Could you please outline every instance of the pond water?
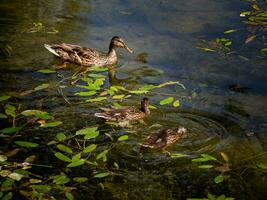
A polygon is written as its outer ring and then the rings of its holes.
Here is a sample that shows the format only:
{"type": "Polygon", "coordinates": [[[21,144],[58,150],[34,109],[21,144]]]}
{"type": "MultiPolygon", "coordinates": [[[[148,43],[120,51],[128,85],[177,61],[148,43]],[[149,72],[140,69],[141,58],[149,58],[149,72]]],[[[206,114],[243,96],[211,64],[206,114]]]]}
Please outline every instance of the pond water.
{"type": "MultiPolygon", "coordinates": [[[[1,40],[0,83],[1,95],[10,95],[13,103],[20,104],[23,109],[39,109],[50,113],[64,124],[53,129],[31,129],[19,139],[43,144],[36,150],[24,150],[21,156],[35,154],[37,157],[36,164],[51,165],[50,169],[36,168],[32,170],[44,176],[53,175],[63,171],[71,177],[85,175],[90,178],[92,171],[88,165],[65,171],[62,162],[53,156],[56,150],[46,144],[53,139],[58,132],[63,132],[69,136],[74,135],[77,130],[95,125],[99,126],[100,136],[94,140],[102,149],[108,148],[114,144],[104,133],[108,133],[116,138],[127,133],[129,139],[114,146],[109,153],[105,168],[115,174],[98,180],[92,179],[84,187],[77,187],[73,194],[78,199],[171,199],[204,198],[208,192],[217,195],[223,194],[238,199],[265,199],[267,182],[266,171],[256,167],[258,163],[266,163],[267,131],[267,68],[266,55],[258,53],[260,44],[256,41],[245,46],[246,33],[239,31],[233,37],[233,47],[239,50],[237,54],[226,56],[202,51],[196,48],[198,41],[202,38],[209,40],[219,37],[224,37],[223,32],[229,29],[245,29],[246,25],[242,23],[238,13],[249,8],[249,4],[236,0],[229,1],[213,0],[189,0],[185,1],[169,0],[139,1],[118,0],[104,1],[47,0],[7,1],[0,2],[0,36],[1,40]],[[159,84],[169,81],[180,81],[186,88],[175,86],[166,86],[145,94],[157,109],[152,109],[150,117],[130,128],[115,128],[105,124],[103,120],[95,118],[93,114],[99,110],[100,105],[84,103],[87,98],[74,95],[80,89],[65,81],[63,91],[66,100],[57,89],[50,89],[23,95],[19,95],[43,83],[53,84],[65,77],[70,77],[79,66],[71,65],[66,69],[50,74],[43,74],[36,71],[43,69],[54,69],[53,65],[60,62],[42,47],[44,43],[55,43],[66,42],[95,48],[105,52],[113,35],[119,35],[125,40],[128,46],[134,50],[134,54],[129,54],[123,50],[118,50],[119,58],[116,71],[108,74],[104,86],[119,85],[129,88],[134,88],[150,84],[159,84]],[[140,143],[159,126],[166,128],[184,126],[188,131],[188,137],[165,149],[172,154],[180,153],[190,156],[178,158],[171,157],[161,150],[140,150],[140,143]],[[222,162],[221,151],[229,157],[230,171],[225,172],[225,181],[216,185],[212,179],[221,173],[213,169],[199,169],[198,164],[190,160],[204,154],[212,155],[222,162]],[[180,101],[180,106],[176,108],[170,105],[159,106],[160,100],[172,96],[180,101]],[[42,22],[39,28],[32,23],[42,22]],[[115,169],[114,162],[118,165],[120,169],[115,169]],[[98,184],[103,183],[104,189],[98,184]]],[[[123,100],[122,105],[138,105],[144,94],[132,96],[123,100]]],[[[7,147],[6,140],[2,139],[0,151],[4,151],[15,146],[7,147]]],[[[1,119],[0,129],[7,127],[9,122],[1,119]]],[[[108,107],[108,102],[100,107],[108,107]]]]}

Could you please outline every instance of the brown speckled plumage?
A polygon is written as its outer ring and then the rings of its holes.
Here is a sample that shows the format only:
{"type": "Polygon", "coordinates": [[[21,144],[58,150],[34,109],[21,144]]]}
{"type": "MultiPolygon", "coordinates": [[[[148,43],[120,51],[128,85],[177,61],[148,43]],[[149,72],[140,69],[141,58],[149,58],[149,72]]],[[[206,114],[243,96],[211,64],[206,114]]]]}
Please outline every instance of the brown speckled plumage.
{"type": "Polygon", "coordinates": [[[83,47],[76,45],[68,44],[64,43],[60,44],[50,44],[52,45],[46,44],[44,45],[46,49],[61,59],[65,62],[69,62],[85,66],[90,66],[94,65],[101,66],[112,65],[116,63],[117,59],[116,48],[125,48],[128,52],[132,53],[133,52],[124,42],[120,37],[116,36],[114,36],[111,40],[109,47],[109,51],[106,55],[96,50],[91,48],[83,47]]]}
{"type": "Polygon", "coordinates": [[[178,140],[186,137],[187,135],[187,130],[183,127],[178,127],[180,128],[172,129],[163,129],[153,133],[149,136],[148,136],[143,144],[141,144],[142,147],[149,148],[163,148],[169,146],[169,145],[174,143],[178,140]]]}
{"type": "Polygon", "coordinates": [[[148,109],[149,103],[149,102],[147,98],[143,98],[142,102],[141,103],[141,108],[139,109],[135,107],[129,107],[117,109],[111,109],[107,111],[100,113],[95,113],[95,116],[98,117],[103,118],[109,121],[118,122],[122,122],[134,120],[141,119],[145,117],[150,114],[149,107],[148,109]]]}

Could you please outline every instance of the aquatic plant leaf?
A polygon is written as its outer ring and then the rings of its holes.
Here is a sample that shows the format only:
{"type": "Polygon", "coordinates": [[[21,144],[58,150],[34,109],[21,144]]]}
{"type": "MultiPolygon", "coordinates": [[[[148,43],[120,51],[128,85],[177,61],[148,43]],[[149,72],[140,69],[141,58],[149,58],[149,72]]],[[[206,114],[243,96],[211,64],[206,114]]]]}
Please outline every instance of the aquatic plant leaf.
{"type": "Polygon", "coordinates": [[[34,88],[34,91],[37,91],[45,89],[49,87],[49,84],[48,83],[44,83],[34,88]]]}
{"type": "Polygon", "coordinates": [[[75,95],[80,96],[92,96],[96,94],[96,91],[90,91],[86,92],[79,92],[75,93],[75,95]]]}
{"type": "Polygon", "coordinates": [[[70,181],[70,177],[69,179],[64,173],[59,174],[61,175],[56,175],[51,177],[52,180],[53,178],[53,183],[58,184],[56,185],[60,185],[68,183],[70,181]]]}
{"type": "Polygon", "coordinates": [[[224,44],[226,46],[230,46],[232,43],[232,41],[229,41],[224,44]]]}
{"type": "Polygon", "coordinates": [[[106,76],[105,76],[101,74],[100,74],[91,73],[87,75],[90,77],[95,78],[101,78],[105,79],[106,76]]]}
{"type": "Polygon", "coordinates": [[[31,185],[30,187],[35,190],[36,190],[40,193],[46,193],[50,192],[51,188],[51,186],[47,185],[31,185]]]}
{"type": "Polygon", "coordinates": [[[189,155],[178,153],[174,153],[176,154],[171,154],[171,155],[172,158],[176,158],[185,157],[189,155]]]}
{"type": "Polygon", "coordinates": [[[59,159],[66,162],[71,162],[72,160],[70,158],[59,152],[56,152],[54,155],[59,159]]]}
{"type": "Polygon", "coordinates": [[[55,127],[60,125],[63,123],[60,121],[53,121],[55,122],[50,122],[42,124],[41,125],[40,127],[44,128],[55,127]]]}
{"type": "Polygon", "coordinates": [[[263,52],[267,52],[267,48],[262,48],[261,51],[263,52]]]}
{"type": "Polygon", "coordinates": [[[105,162],[107,158],[106,157],[106,156],[108,152],[108,150],[105,150],[103,151],[96,156],[96,158],[97,160],[102,159],[103,159],[104,163],[105,162]]]}
{"type": "Polygon", "coordinates": [[[97,131],[98,127],[92,127],[88,128],[85,128],[77,131],[76,134],[77,135],[84,135],[84,138],[87,139],[91,139],[97,137],[99,135],[99,131],[97,131]]]}
{"type": "Polygon", "coordinates": [[[7,156],[3,155],[0,155],[0,162],[3,162],[7,160],[7,156]]]}
{"type": "Polygon", "coordinates": [[[174,99],[173,97],[170,97],[166,98],[160,101],[160,105],[164,105],[172,103],[174,99]]]}
{"type": "Polygon", "coordinates": [[[226,196],[225,195],[221,195],[219,196],[218,196],[216,200],[225,200],[226,198],[226,196]]]}
{"type": "Polygon", "coordinates": [[[79,159],[81,160],[74,160],[73,162],[73,159],[71,163],[66,166],[68,167],[76,167],[84,164],[85,162],[85,160],[83,159],[79,159]]]}
{"type": "Polygon", "coordinates": [[[8,118],[7,117],[5,114],[1,113],[0,114],[0,119],[8,118]]]}
{"type": "Polygon", "coordinates": [[[5,107],[5,113],[8,115],[13,117],[14,119],[16,116],[16,109],[13,105],[7,104],[5,107]]]}
{"type": "Polygon", "coordinates": [[[73,193],[67,192],[65,192],[65,195],[68,200],[73,200],[74,198],[72,194],[73,193]]]}
{"type": "Polygon", "coordinates": [[[88,69],[89,71],[100,72],[108,71],[109,69],[107,67],[103,67],[93,66],[88,69]]]}
{"type": "Polygon", "coordinates": [[[225,31],[224,34],[229,34],[237,31],[238,30],[232,29],[225,31]]]}
{"type": "Polygon", "coordinates": [[[58,144],[57,147],[58,149],[64,152],[68,153],[72,153],[72,149],[64,145],[60,144],[58,144]]]}
{"type": "Polygon", "coordinates": [[[13,194],[14,193],[10,192],[6,194],[5,194],[2,199],[3,200],[8,200],[12,199],[13,195],[13,194]]]}
{"type": "Polygon", "coordinates": [[[202,157],[210,160],[218,160],[216,158],[210,155],[206,154],[201,154],[202,157]]]}
{"type": "Polygon", "coordinates": [[[40,183],[43,181],[39,179],[29,179],[29,182],[33,184],[40,183]]]}
{"type": "Polygon", "coordinates": [[[96,178],[102,178],[107,176],[111,174],[108,172],[101,172],[103,173],[98,173],[93,176],[96,178]]]}
{"type": "Polygon", "coordinates": [[[56,73],[56,71],[54,70],[47,69],[44,69],[36,71],[42,73],[47,74],[56,73]]]}
{"type": "Polygon", "coordinates": [[[4,134],[10,134],[18,132],[23,128],[21,127],[8,127],[10,128],[5,128],[0,131],[4,134]]]}
{"type": "Polygon", "coordinates": [[[246,45],[247,44],[253,41],[257,36],[256,35],[252,35],[248,37],[245,41],[246,45]]]}
{"type": "Polygon", "coordinates": [[[66,135],[63,133],[58,133],[56,136],[56,137],[59,141],[63,141],[67,139],[66,135]]]}
{"type": "Polygon", "coordinates": [[[208,52],[217,52],[215,50],[208,48],[201,47],[197,47],[198,49],[208,52]]]}
{"type": "Polygon", "coordinates": [[[212,165],[201,165],[199,166],[198,167],[198,168],[205,169],[209,169],[215,167],[212,165]]]}
{"type": "Polygon", "coordinates": [[[118,99],[116,100],[124,98],[126,96],[124,95],[115,95],[111,98],[114,99],[118,99]]]}
{"type": "Polygon", "coordinates": [[[96,144],[92,144],[90,145],[85,148],[84,148],[83,152],[85,153],[89,153],[95,150],[97,146],[96,144]]]}
{"type": "Polygon", "coordinates": [[[45,120],[53,118],[53,117],[46,112],[38,110],[23,110],[25,111],[21,112],[22,115],[27,116],[35,116],[40,119],[45,119],[45,120]]]}
{"type": "Polygon", "coordinates": [[[267,169],[267,163],[260,163],[256,166],[262,169],[267,169]]]}
{"type": "Polygon", "coordinates": [[[87,100],[85,101],[87,102],[98,102],[108,99],[105,97],[96,97],[98,98],[94,98],[87,100]]]}
{"type": "Polygon", "coordinates": [[[128,135],[123,135],[119,137],[118,140],[119,141],[123,141],[128,140],[129,136],[128,138],[128,135]]]}
{"type": "Polygon", "coordinates": [[[226,153],[222,152],[220,152],[220,154],[224,160],[225,162],[229,162],[229,158],[226,153]]]}
{"type": "Polygon", "coordinates": [[[217,184],[218,184],[224,181],[224,176],[221,174],[219,175],[214,178],[214,182],[217,184]]]}
{"type": "Polygon", "coordinates": [[[129,90],[128,92],[132,94],[142,94],[147,93],[150,91],[146,90],[129,90]]]}
{"type": "Polygon", "coordinates": [[[25,141],[15,141],[15,145],[16,144],[19,146],[29,148],[34,148],[38,146],[39,146],[39,144],[25,141]]]}
{"type": "Polygon", "coordinates": [[[177,100],[173,102],[173,107],[179,107],[180,106],[180,102],[181,101],[177,100]]]}
{"type": "Polygon", "coordinates": [[[88,181],[88,178],[84,177],[75,177],[74,176],[73,181],[80,183],[82,183],[88,181]]]}
{"type": "Polygon", "coordinates": [[[5,96],[0,96],[0,102],[6,100],[7,100],[12,96],[3,95],[5,96]]]}
{"type": "Polygon", "coordinates": [[[24,175],[14,172],[10,174],[9,173],[8,177],[14,180],[19,181],[24,177],[24,175]]]}
{"type": "Polygon", "coordinates": [[[216,200],[216,196],[210,193],[207,194],[208,200],[216,200]]]}

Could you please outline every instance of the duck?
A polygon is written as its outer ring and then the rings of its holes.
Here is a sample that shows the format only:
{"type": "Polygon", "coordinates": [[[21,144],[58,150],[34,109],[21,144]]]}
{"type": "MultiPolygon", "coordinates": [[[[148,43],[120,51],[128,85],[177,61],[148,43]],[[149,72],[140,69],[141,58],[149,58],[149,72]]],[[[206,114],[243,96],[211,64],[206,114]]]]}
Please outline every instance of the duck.
{"type": "Polygon", "coordinates": [[[119,123],[133,121],[131,120],[136,120],[144,118],[150,114],[149,106],[149,102],[148,98],[144,97],[141,102],[141,107],[139,108],[137,108],[133,106],[123,108],[113,109],[108,109],[104,112],[99,113],[95,113],[96,118],[97,117],[106,119],[108,121],[119,123]]]}
{"type": "Polygon", "coordinates": [[[110,42],[109,49],[110,50],[106,54],[94,49],[86,47],[82,47],[77,45],[63,43],[59,44],[44,44],[44,47],[50,52],[63,61],[62,68],[65,67],[68,62],[84,66],[97,66],[101,67],[104,66],[113,65],[117,63],[117,58],[116,49],[118,48],[122,48],[126,49],[129,53],[133,53],[133,50],[129,48],[123,40],[123,39],[118,36],[113,36],[110,42]]]}
{"type": "Polygon", "coordinates": [[[162,129],[158,131],[151,133],[151,135],[149,135],[141,145],[141,147],[153,149],[163,148],[163,149],[168,146],[183,138],[187,137],[187,129],[183,127],[177,127],[179,128],[172,129],[168,128],[166,129],[162,129]]]}

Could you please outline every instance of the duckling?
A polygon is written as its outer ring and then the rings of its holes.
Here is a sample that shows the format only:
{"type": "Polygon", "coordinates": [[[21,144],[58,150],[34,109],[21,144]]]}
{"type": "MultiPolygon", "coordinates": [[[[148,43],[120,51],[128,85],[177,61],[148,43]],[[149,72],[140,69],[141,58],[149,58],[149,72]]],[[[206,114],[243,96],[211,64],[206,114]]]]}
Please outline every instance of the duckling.
{"type": "Polygon", "coordinates": [[[60,44],[44,44],[45,48],[56,56],[60,58],[64,62],[62,66],[66,68],[66,63],[69,62],[80,65],[85,66],[91,66],[95,65],[100,67],[102,66],[113,65],[117,63],[117,59],[116,48],[122,48],[126,49],[129,53],[133,53],[133,50],[129,48],[121,38],[117,36],[114,36],[111,40],[109,47],[109,50],[107,54],[102,53],[97,50],[91,48],[83,47],[76,45],[68,44],[64,43],[60,44]]]}
{"type": "Polygon", "coordinates": [[[142,99],[141,104],[141,108],[139,109],[135,107],[130,107],[115,109],[110,109],[104,112],[100,113],[95,113],[96,118],[97,117],[107,119],[105,120],[119,123],[124,122],[141,119],[144,118],[150,114],[149,105],[149,101],[146,97],[142,99]]]}
{"type": "Polygon", "coordinates": [[[157,148],[164,148],[174,143],[180,139],[187,137],[187,132],[186,128],[182,127],[179,127],[175,129],[162,129],[158,131],[153,133],[149,136],[148,136],[143,144],[141,144],[141,147],[150,148],[152,149],[157,148]]]}

